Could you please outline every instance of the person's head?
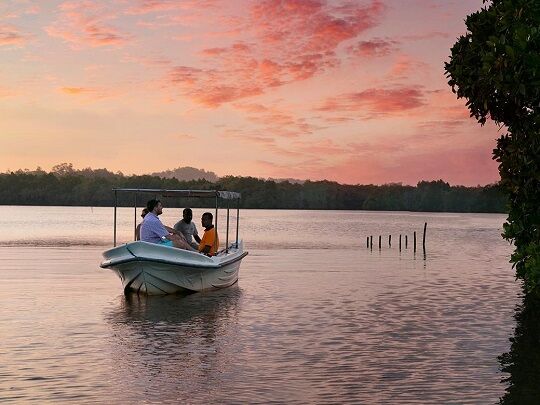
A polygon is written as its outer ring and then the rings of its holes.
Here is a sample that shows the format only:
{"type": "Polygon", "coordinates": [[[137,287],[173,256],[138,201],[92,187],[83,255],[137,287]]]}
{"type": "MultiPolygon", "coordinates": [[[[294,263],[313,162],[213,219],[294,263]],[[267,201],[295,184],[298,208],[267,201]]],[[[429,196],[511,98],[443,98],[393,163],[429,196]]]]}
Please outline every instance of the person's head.
{"type": "Polygon", "coordinates": [[[208,212],[206,212],[202,215],[201,219],[201,223],[204,228],[206,228],[212,225],[213,220],[213,216],[212,213],[208,212]]]}
{"type": "Polygon", "coordinates": [[[193,214],[191,209],[189,208],[185,208],[183,211],[183,220],[187,223],[189,224],[191,221],[193,217],[193,214]]]}
{"type": "Polygon", "coordinates": [[[143,208],[141,213],[141,217],[143,218],[147,215],[148,211],[148,209],[147,208],[143,208]]]}
{"type": "Polygon", "coordinates": [[[156,215],[161,215],[162,213],[162,204],[160,200],[152,199],[147,202],[147,206],[148,212],[151,212],[155,214],[156,215]]]}

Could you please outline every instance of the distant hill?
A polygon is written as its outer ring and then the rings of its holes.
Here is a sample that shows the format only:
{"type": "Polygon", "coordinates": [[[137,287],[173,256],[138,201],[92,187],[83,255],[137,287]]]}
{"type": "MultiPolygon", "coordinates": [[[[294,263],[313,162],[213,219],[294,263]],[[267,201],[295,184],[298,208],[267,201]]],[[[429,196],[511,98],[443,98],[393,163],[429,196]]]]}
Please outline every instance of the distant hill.
{"type": "Polygon", "coordinates": [[[174,178],[180,181],[188,181],[199,180],[203,179],[211,182],[215,182],[219,180],[219,177],[213,172],[195,168],[191,167],[179,167],[175,169],[158,172],[151,173],[151,176],[154,176],[171,179],[174,178]]]}

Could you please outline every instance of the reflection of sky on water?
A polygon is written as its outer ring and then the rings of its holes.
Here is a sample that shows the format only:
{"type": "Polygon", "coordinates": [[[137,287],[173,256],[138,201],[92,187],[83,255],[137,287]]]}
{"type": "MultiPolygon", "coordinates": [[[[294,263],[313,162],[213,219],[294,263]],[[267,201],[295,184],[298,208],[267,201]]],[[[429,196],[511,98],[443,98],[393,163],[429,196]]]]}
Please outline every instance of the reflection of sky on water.
{"type": "MultiPolygon", "coordinates": [[[[383,247],[387,246],[389,233],[393,235],[393,246],[397,247],[400,234],[408,236],[411,249],[413,240],[413,231],[417,232],[419,251],[421,247],[421,240],[424,222],[428,222],[427,235],[427,251],[436,256],[452,254],[457,250],[472,248],[472,254],[477,244],[469,244],[470,240],[485,244],[485,248],[494,250],[496,254],[508,252],[499,249],[502,241],[498,240],[505,216],[497,214],[465,214],[357,211],[335,211],[251,210],[241,210],[240,223],[240,238],[244,240],[246,249],[342,249],[352,245],[363,248],[367,236],[373,235],[374,248],[378,246],[378,235],[382,235],[383,247]]],[[[42,246],[49,247],[92,246],[107,247],[112,245],[113,227],[113,208],[104,207],[22,207],[3,206],[3,214],[0,218],[0,246],[42,246]]],[[[134,208],[118,208],[118,242],[123,243],[133,239],[134,219],[134,208]]],[[[181,208],[170,208],[165,206],[161,221],[171,226],[181,218],[181,208]]],[[[221,240],[225,240],[225,210],[220,210],[219,231],[221,240]]],[[[234,238],[236,226],[236,212],[231,210],[230,241],[234,238]]],[[[200,217],[206,209],[194,208],[194,222],[200,231],[200,217]]],[[[136,219],[140,220],[138,209],[136,219]]]]}
{"type": "MultiPolygon", "coordinates": [[[[234,335],[242,292],[237,285],[224,290],[207,293],[199,293],[183,296],[176,295],[151,297],[132,295],[118,298],[114,309],[105,313],[105,318],[112,331],[111,345],[110,350],[114,365],[113,375],[122,375],[124,379],[127,371],[131,383],[153,395],[153,400],[171,400],[180,392],[188,398],[199,393],[207,392],[206,381],[212,379],[212,385],[219,386],[231,357],[235,354],[234,335]]],[[[139,393],[133,392],[134,397],[130,400],[139,400],[139,393]]],[[[130,397],[129,391],[122,394],[123,398],[130,397]]]]}
{"type": "MultiPolygon", "coordinates": [[[[0,276],[5,286],[1,298],[0,325],[0,391],[3,398],[41,401],[64,400],[96,402],[166,401],[178,403],[188,397],[195,402],[266,402],[270,400],[285,402],[494,403],[505,394],[501,380],[510,374],[507,404],[529,389],[535,393],[537,340],[537,310],[527,311],[515,330],[514,308],[521,294],[507,260],[511,248],[499,238],[503,216],[485,215],[329,212],[249,211],[245,222],[250,254],[242,263],[238,287],[217,292],[169,297],[123,297],[120,280],[111,272],[98,268],[102,247],[0,247],[0,276]],[[390,230],[421,229],[424,219],[428,221],[428,255],[425,261],[409,249],[399,252],[395,241],[392,248],[365,249],[365,235],[390,230]],[[512,347],[507,339],[516,334],[512,347]]],[[[87,220],[78,209],[53,207],[58,225],[39,229],[41,239],[52,240],[61,229],[72,229],[63,219],[75,216],[74,225],[87,220]]],[[[14,233],[35,236],[29,220],[14,233]]],[[[98,225],[110,232],[106,210],[98,225]]],[[[49,214],[39,207],[27,219],[49,214]]],[[[3,217],[0,221],[13,224],[17,219],[3,217]]]]}

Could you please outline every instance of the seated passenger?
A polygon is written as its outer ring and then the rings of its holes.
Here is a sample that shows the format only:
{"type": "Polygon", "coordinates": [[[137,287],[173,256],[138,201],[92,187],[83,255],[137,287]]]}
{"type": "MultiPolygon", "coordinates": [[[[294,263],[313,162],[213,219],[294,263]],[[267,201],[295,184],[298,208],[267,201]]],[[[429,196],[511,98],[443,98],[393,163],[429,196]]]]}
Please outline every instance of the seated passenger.
{"type": "MultiPolygon", "coordinates": [[[[142,225],[142,222],[138,224],[135,231],[135,240],[140,240],[140,229],[142,225]]],[[[141,216],[144,220],[144,218],[148,212],[148,208],[144,208],[141,213],[141,216]]]]}
{"type": "Polygon", "coordinates": [[[140,229],[140,237],[142,241],[174,247],[187,250],[194,250],[186,241],[182,235],[179,235],[179,232],[162,224],[158,216],[162,214],[162,203],[158,200],[153,199],[148,201],[147,206],[148,212],[144,219],[140,229]]]}
{"type": "Polygon", "coordinates": [[[202,216],[201,223],[204,229],[205,229],[203,237],[200,241],[198,251],[206,255],[211,256],[215,255],[219,248],[219,240],[214,225],[212,224],[213,220],[213,216],[211,212],[205,212],[202,216]]]}
{"type": "Polygon", "coordinates": [[[201,240],[198,234],[196,226],[192,220],[193,216],[192,210],[189,208],[185,208],[183,211],[183,219],[178,222],[174,225],[174,229],[178,231],[183,235],[186,240],[194,249],[198,249],[199,244],[201,240]]]}

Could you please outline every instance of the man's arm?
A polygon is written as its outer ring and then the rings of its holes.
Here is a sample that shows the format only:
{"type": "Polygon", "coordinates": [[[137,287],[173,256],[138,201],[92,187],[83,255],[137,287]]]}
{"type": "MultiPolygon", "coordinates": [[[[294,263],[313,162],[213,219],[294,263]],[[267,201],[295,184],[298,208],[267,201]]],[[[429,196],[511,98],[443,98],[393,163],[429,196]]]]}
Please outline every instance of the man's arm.
{"type": "Polygon", "coordinates": [[[178,236],[183,236],[180,231],[177,230],[173,228],[169,227],[165,225],[164,224],[164,228],[169,232],[173,234],[180,235],[178,236]]]}
{"type": "Polygon", "coordinates": [[[198,234],[197,228],[196,227],[194,223],[193,226],[194,224],[193,229],[193,237],[196,242],[200,244],[201,240],[201,239],[198,234]]]}

